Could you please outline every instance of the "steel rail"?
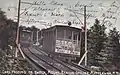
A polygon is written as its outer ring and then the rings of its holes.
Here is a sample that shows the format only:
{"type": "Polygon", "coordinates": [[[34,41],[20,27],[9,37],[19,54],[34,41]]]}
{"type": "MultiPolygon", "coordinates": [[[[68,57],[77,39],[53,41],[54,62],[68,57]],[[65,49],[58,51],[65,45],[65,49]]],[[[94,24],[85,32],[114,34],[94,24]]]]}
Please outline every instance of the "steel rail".
{"type": "MultiPolygon", "coordinates": [[[[62,64],[66,66],[66,64],[70,65],[76,68],[86,72],[92,72],[90,70],[82,66],[80,66],[72,62],[73,63],[69,63],[65,61],[60,59],[60,58],[57,59],[53,56],[51,56],[54,60],[62,64]],[[64,63],[65,64],[63,64],[63,63],[64,63]]],[[[40,52],[41,52],[46,54],[45,52],[41,51],[42,50],[38,47],[33,47],[36,49],[40,52]]],[[[47,55],[48,55],[49,54],[47,54],[47,55]]],[[[67,67],[68,67],[68,66],[67,65],[67,67]]]]}
{"type": "Polygon", "coordinates": [[[41,58],[35,54],[28,48],[27,48],[33,55],[44,62],[48,65],[49,65],[58,71],[61,72],[61,70],[57,68],[48,62],[41,58]]]}
{"type": "MultiPolygon", "coordinates": [[[[74,71],[74,72],[78,71],[78,68],[80,72],[82,70],[78,67],[71,65],[73,64],[67,63],[61,60],[54,57],[55,56],[50,56],[50,58],[51,58],[57,62],[70,69],[74,71]],[[75,69],[76,67],[76,71],[75,69]]],[[[49,55],[39,49],[38,47],[34,47],[36,50],[37,48],[37,51],[44,53],[46,54],[44,55],[49,55]]]]}

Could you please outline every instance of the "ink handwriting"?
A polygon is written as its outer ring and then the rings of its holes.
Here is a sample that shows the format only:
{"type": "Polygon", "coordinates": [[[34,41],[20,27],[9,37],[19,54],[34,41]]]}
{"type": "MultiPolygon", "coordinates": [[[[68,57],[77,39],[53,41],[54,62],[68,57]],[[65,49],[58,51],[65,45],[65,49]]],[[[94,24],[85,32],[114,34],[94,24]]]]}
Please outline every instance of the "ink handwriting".
{"type": "MultiPolygon", "coordinates": [[[[36,17],[48,17],[48,16],[53,18],[50,19],[54,19],[51,21],[55,21],[53,22],[58,23],[67,24],[67,22],[63,20],[58,20],[56,17],[64,18],[66,15],[65,11],[66,13],[66,11],[71,13],[67,14],[68,17],[71,18],[75,18],[70,22],[73,24],[78,25],[82,24],[78,21],[76,21],[76,15],[75,15],[76,13],[78,17],[79,15],[81,19],[84,15],[84,6],[88,7],[87,8],[86,13],[86,19],[89,20],[94,19],[98,17],[97,14],[97,13],[100,13],[101,16],[100,18],[105,18],[109,20],[105,20],[104,23],[106,25],[112,26],[110,25],[114,24],[110,21],[113,20],[117,21],[118,17],[116,16],[120,16],[117,14],[119,14],[118,12],[120,11],[119,8],[120,10],[120,5],[118,5],[116,1],[112,2],[108,8],[108,6],[103,4],[104,3],[99,3],[95,5],[95,4],[91,2],[92,3],[83,4],[79,1],[77,1],[77,3],[70,5],[72,4],[68,4],[68,6],[64,5],[66,4],[65,1],[60,1],[54,0],[47,2],[46,2],[42,0],[38,1],[33,1],[32,3],[28,3],[34,6],[32,6],[30,11],[26,11],[24,14],[24,16],[30,17],[28,20],[27,20],[24,22],[33,23],[31,22],[36,23],[41,23],[41,21],[39,21],[36,17]],[[107,6],[107,10],[106,11],[101,13],[100,12],[104,10],[104,8],[106,8],[107,6]],[[102,9],[100,10],[101,9],[96,9],[97,5],[98,6],[102,9]],[[64,9],[61,11],[62,10],[57,11],[57,9],[64,9]],[[31,18],[32,17],[34,17],[34,18],[35,19],[31,18]]],[[[92,23],[88,22],[87,22],[88,25],[92,23]]]]}
{"type": "Polygon", "coordinates": [[[39,7],[41,6],[37,7],[32,7],[32,10],[35,11],[54,11],[55,9],[55,8],[43,7],[39,7]]]}
{"type": "Polygon", "coordinates": [[[75,7],[85,7],[83,6],[89,7],[93,7],[94,6],[93,3],[85,4],[80,4],[79,0],[75,5],[75,7]]]}
{"type": "Polygon", "coordinates": [[[63,3],[59,3],[61,2],[59,1],[60,2],[53,0],[48,4],[54,5],[61,6],[65,5],[63,3]]]}

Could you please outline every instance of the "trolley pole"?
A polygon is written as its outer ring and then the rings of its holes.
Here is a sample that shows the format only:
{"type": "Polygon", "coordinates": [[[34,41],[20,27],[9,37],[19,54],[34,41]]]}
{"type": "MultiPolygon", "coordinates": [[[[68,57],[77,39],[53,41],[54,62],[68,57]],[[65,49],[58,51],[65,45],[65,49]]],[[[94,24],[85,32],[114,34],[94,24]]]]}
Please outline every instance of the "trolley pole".
{"type": "Polygon", "coordinates": [[[84,24],[85,36],[85,53],[86,51],[85,60],[85,66],[87,66],[87,33],[86,20],[86,6],[84,6],[84,24]]]}

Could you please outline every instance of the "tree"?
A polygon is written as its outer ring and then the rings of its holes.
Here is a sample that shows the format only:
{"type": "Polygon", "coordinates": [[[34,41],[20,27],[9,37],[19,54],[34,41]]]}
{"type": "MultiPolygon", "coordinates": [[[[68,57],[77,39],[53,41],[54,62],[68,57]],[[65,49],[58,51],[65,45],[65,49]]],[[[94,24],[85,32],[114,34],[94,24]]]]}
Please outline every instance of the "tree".
{"type": "Polygon", "coordinates": [[[16,33],[17,25],[16,24],[13,20],[7,19],[5,21],[1,21],[2,23],[5,22],[5,23],[1,25],[0,30],[0,37],[1,35],[0,40],[2,44],[0,44],[0,46],[3,50],[9,46],[7,45],[13,45],[11,46],[15,45],[15,41],[16,37],[15,39],[16,35],[16,33]]]}
{"type": "Polygon", "coordinates": [[[99,58],[99,52],[103,49],[105,48],[105,44],[107,37],[106,32],[105,34],[106,27],[104,25],[100,25],[100,23],[98,19],[95,19],[95,23],[88,31],[88,63],[89,65],[93,65],[98,66],[99,64],[98,62],[99,60],[98,56],[99,58]]]}
{"type": "Polygon", "coordinates": [[[5,11],[4,13],[0,8],[0,42],[1,42],[0,46],[3,50],[5,48],[7,44],[5,44],[9,41],[7,40],[8,38],[8,34],[6,30],[7,30],[7,29],[6,25],[5,27],[7,19],[6,18],[5,13],[4,15],[5,11]],[[3,33],[4,33],[4,34],[3,35],[3,33]]]}
{"type": "Polygon", "coordinates": [[[16,46],[15,43],[16,38],[17,26],[18,26],[17,23],[10,19],[7,19],[5,15],[5,11],[4,13],[0,8],[0,69],[1,71],[10,70],[8,71],[13,70],[24,70],[28,69],[28,66],[24,66],[28,64],[28,63],[22,61],[16,60],[14,60],[14,56],[16,46]],[[12,61],[15,63],[10,62],[12,61]],[[11,48],[9,48],[10,45],[11,48]],[[12,56],[13,58],[11,58],[12,56]]]}
{"type": "Polygon", "coordinates": [[[12,53],[13,50],[10,49],[8,45],[13,45],[11,46],[15,45],[15,36],[16,32],[15,29],[16,31],[16,26],[14,21],[6,18],[5,12],[3,12],[0,8],[0,56],[1,54],[0,58],[0,62],[1,60],[0,65],[0,70],[8,70],[10,65],[9,66],[9,61],[7,57],[7,55],[11,55],[12,57],[13,53],[12,55],[13,51],[12,53]]]}
{"type": "Polygon", "coordinates": [[[104,66],[105,66],[110,70],[116,71],[114,70],[118,68],[116,67],[119,67],[118,63],[119,65],[120,63],[120,62],[119,58],[120,54],[119,55],[120,51],[119,52],[120,48],[119,37],[120,37],[119,33],[116,28],[112,28],[114,29],[110,30],[108,37],[108,39],[106,43],[106,48],[100,51],[102,52],[98,53],[102,56],[100,57],[101,59],[100,63],[104,64],[104,66]]]}

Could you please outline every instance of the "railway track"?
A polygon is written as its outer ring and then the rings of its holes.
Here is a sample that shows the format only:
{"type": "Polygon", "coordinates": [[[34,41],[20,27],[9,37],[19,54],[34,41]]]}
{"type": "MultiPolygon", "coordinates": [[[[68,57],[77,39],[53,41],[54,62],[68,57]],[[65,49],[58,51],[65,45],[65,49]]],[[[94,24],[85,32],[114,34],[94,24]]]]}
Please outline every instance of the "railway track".
{"type": "MultiPolygon", "coordinates": [[[[48,57],[47,55],[42,52],[37,51],[35,48],[30,47],[28,48],[22,48],[23,51],[27,57],[28,58],[32,61],[44,71],[48,74],[48,73],[51,74],[58,73],[62,73],[62,75],[66,75],[66,72],[78,72],[82,70],[75,68],[73,68],[73,67],[66,64],[61,61],[58,60],[53,58],[48,57]]],[[[71,74],[74,75],[76,74],[71,74]]]]}
{"type": "Polygon", "coordinates": [[[30,59],[33,63],[34,61],[34,64],[38,66],[40,69],[41,70],[42,68],[42,71],[46,72],[48,74],[52,74],[52,72],[60,72],[60,70],[59,70],[46,62],[42,60],[37,57],[32,53],[31,52],[28,48],[23,48],[25,49],[22,48],[24,53],[28,59],[30,59]]]}
{"type": "MultiPolygon", "coordinates": [[[[58,62],[62,64],[75,70],[77,71],[75,72],[80,72],[81,71],[85,72],[89,72],[91,71],[86,68],[82,66],[80,66],[76,64],[71,62],[72,63],[69,63],[57,57],[57,58],[53,56],[51,56],[51,58],[58,62]]],[[[38,47],[33,46],[37,51],[46,55],[48,55],[48,54],[44,52],[38,47]]]]}
{"type": "MultiPolygon", "coordinates": [[[[28,54],[24,52],[24,53],[26,57],[26,59],[36,70],[45,71],[44,68],[41,67],[40,69],[40,67],[36,62],[29,57],[29,54],[28,54]]],[[[23,50],[23,49],[22,48],[22,50],[23,50]]],[[[47,72],[47,71],[46,70],[46,72],[47,72]]]]}
{"type": "Polygon", "coordinates": [[[39,58],[39,59],[47,62],[45,63],[49,63],[48,64],[53,66],[53,67],[57,69],[61,72],[72,72],[81,71],[78,69],[70,67],[67,65],[59,61],[57,61],[54,59],[47,56],[42,53],[41,53],[35,49],[31,47],[30,46],[29,51],[31,48],[31,51],[34,55],[35,53],[35,56],[39,58]]]}
{"type": "Polygon", "coordinates": [[[90,70],[82,66],[78,65],[77,64],[72,62],[70,63],[67,62],[63,60],[60,60],[71,65],[79,69],[80,69],[85,72],[92,72],[90,70]]]}

